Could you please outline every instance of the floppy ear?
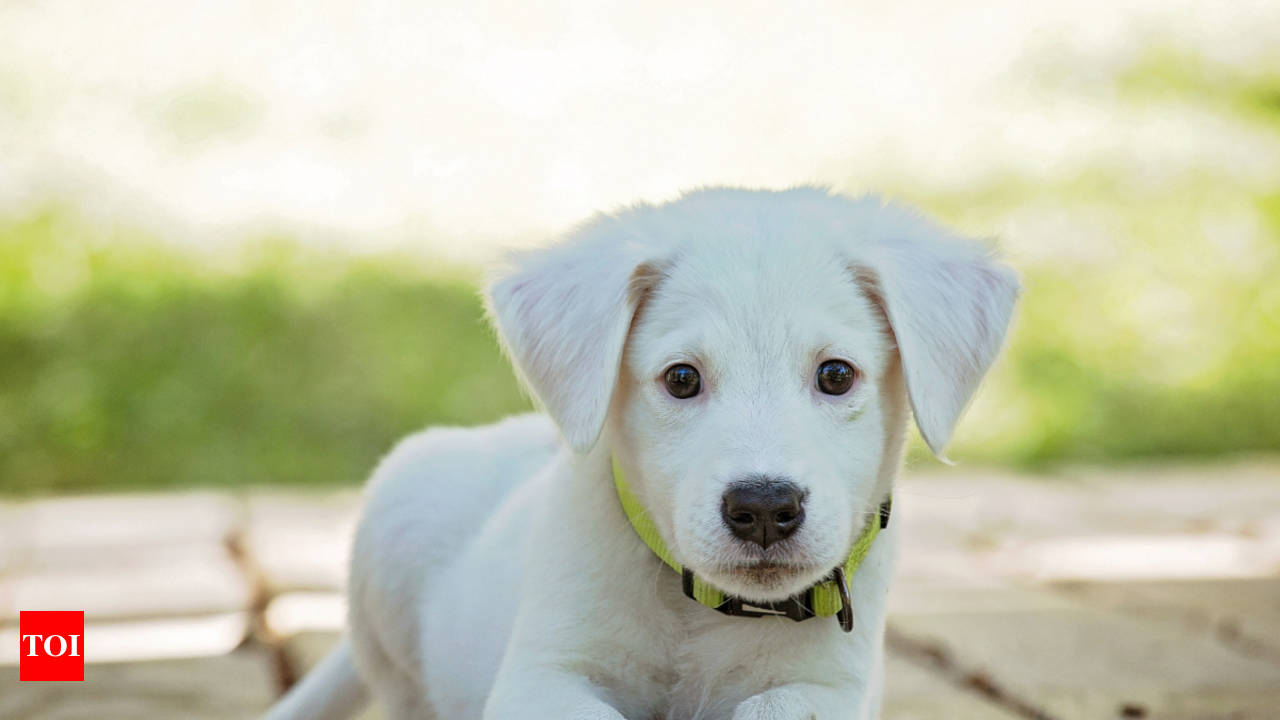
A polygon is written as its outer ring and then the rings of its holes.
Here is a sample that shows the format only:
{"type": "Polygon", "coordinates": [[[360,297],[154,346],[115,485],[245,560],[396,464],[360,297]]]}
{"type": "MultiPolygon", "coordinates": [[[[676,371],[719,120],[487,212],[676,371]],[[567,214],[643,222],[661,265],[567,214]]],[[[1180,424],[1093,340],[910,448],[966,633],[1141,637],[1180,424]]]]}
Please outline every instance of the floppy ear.
{"type": "Polygon", "coordinates": [[[619,370],[623,347],[638,305],[658,271],[645,263],[652,250],[628,238],[620,220],[604,216],[573,233],[567,240],[552,247],[512,254],[509,268],[495,275],[487,290],[488,312],[522,382],[558,425],[572,449],[583,454],[593,447],[603,426],[619,370]]]}
{"type": "Polygon", "coordinates": [[[893,332],[903,367],[908,394],[918,428],[932,452],[942,460],[957,421],[1001,347],[1020,287],[1017,276],[1011,269],[994,261],[990,250],[979,242],[955,237],[930,222],[888,206],[880,210],[895,217],[877,228],[877,237],[867,243],[856,271],[883,309],[893,332]]]}

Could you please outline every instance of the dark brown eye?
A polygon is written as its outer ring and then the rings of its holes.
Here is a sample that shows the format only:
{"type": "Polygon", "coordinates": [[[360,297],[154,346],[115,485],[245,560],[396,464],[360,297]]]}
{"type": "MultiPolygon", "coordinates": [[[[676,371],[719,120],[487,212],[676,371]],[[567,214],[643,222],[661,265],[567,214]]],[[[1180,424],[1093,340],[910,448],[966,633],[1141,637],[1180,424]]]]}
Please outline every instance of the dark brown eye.
{"type": "Polygon", "coordinates": [[[697,395],[700,391],[700,376],[697,370],[686,364],[678,364],[667,369],[664,376],[665,385],[669,393],[674,397],[680,399],[686,399],[697,395]]]}
{"type": "Polygon", "coordinates": [[[827,360],[820,365],[817,372],[817,386],[823,393],[831,395],[841,395],[847,392],[852,386],[857,377],[857,371],[848,363],[838,360],[827,360]]]}

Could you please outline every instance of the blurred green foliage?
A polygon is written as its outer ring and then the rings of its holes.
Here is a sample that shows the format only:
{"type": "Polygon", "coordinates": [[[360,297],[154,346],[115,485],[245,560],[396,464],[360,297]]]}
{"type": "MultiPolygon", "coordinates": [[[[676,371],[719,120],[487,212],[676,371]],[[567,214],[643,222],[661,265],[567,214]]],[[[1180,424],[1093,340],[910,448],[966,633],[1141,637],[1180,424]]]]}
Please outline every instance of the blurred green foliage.
{"type": "MultiPolygon", "coordinates": [[[[485,324],[471,271],[435,267],[418,257],[353,257],[300,246],[286,238],[260,238],[216,257],[82,219],[74,210],[53,208],[0,219],[0,493],[15,494],[130,488],[358,482],[399,436],[430,423],[480,423],[528,407],[485,324]]],[[[963,425],[952,457],[1036,467],[1055,462],[1280,451],[1280,192],[1243,191],[1220,163],[1143,175],[1143,167],[1101,164],[1048,182],[1021,177],[933,196],[897,192],[973,234],[1014,225],[1018,235],[1040,240],[1010,248],[1011,259],[1024,275],[1026,290],[1010,345],[963,425]]],[[[1175,52],[1153,52],[1119,75],[1115,85],[1127,101],[1158,109],[1161,103],[1191,103],[1271,142],[1280,137],[1280,76],[1233,77],[1175,52]]]]}
{"type": "Polygon", "coordinates": [[[1104,461],[1161,456],[1191,457],[1280,450],[1280,188],[1258,190],[1248,177],[1252,171],[1235,165],[1255,148],[1264,157],[1280,149],[1280,65],[1247,73],[1218,66],[1172,48],[1157,47],[1140,54],[1101,94],[1118,93],[1119,105],[1155,115],[1168,108],[1192,108],[1207,132],[1220,133],[1220,156],[1185,158],[1176,145],[1169,148],[1172,159],[1124,156],[1124,150],[1050,182],[1015,177],[962,192],[914,199],[969,232],[980,234],[994,227],[1011,227],[1020,237],[1009,258],[1024,275],[1025,292],[1010,345],[957,437],[962,456],[1032,468],[1062,461],[1104,461]]]}
{"type": "Polygon", "coordinates": [[[235,267],[219,269],[193,253],[170,250],[146,238],[113,236],[52,211],[0,225],[0,492],[18,493],[140,487],[213,486],[272,483],[318,484],[360,481],[395,438],[428,423],[476,423],[527,407],[482,317],[472,278],[396,258],[354,259],[301,250],[284,240],[252,242],[235,267]]]}

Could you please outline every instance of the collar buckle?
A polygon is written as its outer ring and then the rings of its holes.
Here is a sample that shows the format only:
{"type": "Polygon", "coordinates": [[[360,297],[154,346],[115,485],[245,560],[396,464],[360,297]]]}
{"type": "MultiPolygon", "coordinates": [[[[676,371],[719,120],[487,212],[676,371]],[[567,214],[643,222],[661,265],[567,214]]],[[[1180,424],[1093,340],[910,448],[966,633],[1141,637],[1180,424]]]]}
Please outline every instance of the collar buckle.
{"type": "MultiPolygon", "coordinates": [[[[808,619],[817,615],[813,608],[813,588],[811,587],[802,593],[785,600],[766,603],[755,603],[731,596],[727,597],[715,610],[727,616],[756,618],[765,617],[785,617],[797,622],[808,619]]],[[[841,609],[837,612],[836,617],[842,630],[847,633],[852,631],[854,624],[853,606],[844,568],[838,567],[833,570],[831,582],[836,586],[841,602],[841,609]]],[[[686,596],[697,601],[694,592],[694,573],[686,567],[682,572],[683,589],[686,596]]]]}
{"type": "MultiPolygon", "coordinates": [[[[726,596],[724,601],[713,609],[727,616],[756,618],[763,617],[785,617],[798,622],[816,616],[813,606],[813,588],[808,588],[804,592],[781,601],[762,603],[751,602],[738,597],[726,596]]],[[[697,600],[694,593],[694,573],[685,567],[682,572],[682,583],[684,594],[691,599],[697,600]]]]}

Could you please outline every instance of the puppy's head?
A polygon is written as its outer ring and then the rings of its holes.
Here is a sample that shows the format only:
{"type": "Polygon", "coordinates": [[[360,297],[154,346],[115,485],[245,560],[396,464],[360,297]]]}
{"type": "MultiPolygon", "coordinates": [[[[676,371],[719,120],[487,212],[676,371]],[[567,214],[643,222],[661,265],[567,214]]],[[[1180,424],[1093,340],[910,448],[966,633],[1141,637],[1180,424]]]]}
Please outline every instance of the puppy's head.
{"type": "Polygon", "coordinates": [[[961,413],[1001,345],[1018,289],[1015,274],[992,261],[983,245],[951,236],[914,214],[874,199],[850,200],[810,188],[781,192],[707,190],[659,207],[644,206],[594,220],[552,248],[522,254],[490,288],[490,312],[519,373],[576,451],[606,451],[614,455],[678,561],[727,593],[758,601],[780,600],[816,582],[845,559],[857,535],[887,493],[901,453],[909,407],[926,442],[940,457],[961,413]]]}

